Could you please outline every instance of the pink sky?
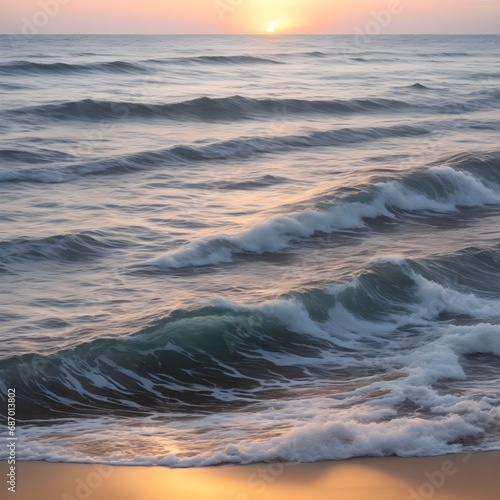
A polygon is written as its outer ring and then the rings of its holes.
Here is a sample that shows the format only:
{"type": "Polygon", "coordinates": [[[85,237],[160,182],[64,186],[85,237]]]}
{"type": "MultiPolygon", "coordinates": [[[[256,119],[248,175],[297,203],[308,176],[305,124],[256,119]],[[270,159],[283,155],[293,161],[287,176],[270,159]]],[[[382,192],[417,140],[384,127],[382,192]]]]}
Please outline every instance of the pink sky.
{"type": "Polygon", "coordinates": [[[1,0],[0,13],[0,33],[241,33],[264,33],[271,24],[276,24],[276,32],[291,33],[354,33],[374,31],[384,33],[500,33],[500,0],[1,0]]]}

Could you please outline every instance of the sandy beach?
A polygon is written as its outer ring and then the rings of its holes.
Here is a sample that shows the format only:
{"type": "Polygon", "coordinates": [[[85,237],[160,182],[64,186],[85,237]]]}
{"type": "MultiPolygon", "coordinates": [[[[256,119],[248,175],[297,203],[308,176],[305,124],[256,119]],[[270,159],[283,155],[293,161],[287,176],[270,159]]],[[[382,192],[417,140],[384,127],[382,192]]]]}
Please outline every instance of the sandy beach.
{"type": "MultiPolygon", "coordinates": [[[[453,455],[425,458],[367,458],[338,462],[327,462],[312,464],[261,464],[246,466],[182,469],[173,469],[158,467],[126,467],[37,462],[17,462],[16,467],[16,494],[8,494],[5,483],[1,497],[22,500],[108,500],[112,499],[129,500],[201,499],[208,500],[368,500],[495,500],[500,488],[500,475],[498,469],[500,462],[500,451],[469,455],[453,455]]],[[[6,462],[2,462],[2,477],[7,467],[6,462]]]]}

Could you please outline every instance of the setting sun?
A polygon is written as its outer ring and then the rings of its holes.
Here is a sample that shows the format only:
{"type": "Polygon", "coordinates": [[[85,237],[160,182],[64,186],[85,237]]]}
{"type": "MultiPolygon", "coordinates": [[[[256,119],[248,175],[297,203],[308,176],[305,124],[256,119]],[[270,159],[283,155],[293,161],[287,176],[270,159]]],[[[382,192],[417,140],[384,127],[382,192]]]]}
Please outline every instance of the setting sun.
{"type": "Polygon", "coordinates": [[[271,34],[276,32],[277,24],[276,22],[272,22],[272,23],[268,25],[267,30],[267,32],[271,34]]]}

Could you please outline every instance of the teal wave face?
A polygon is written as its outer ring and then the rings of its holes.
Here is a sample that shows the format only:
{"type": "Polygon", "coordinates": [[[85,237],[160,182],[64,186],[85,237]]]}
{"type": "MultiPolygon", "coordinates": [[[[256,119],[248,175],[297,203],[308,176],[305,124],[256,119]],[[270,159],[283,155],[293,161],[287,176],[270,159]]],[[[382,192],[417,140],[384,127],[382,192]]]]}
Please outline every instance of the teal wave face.
{"type": "Polygon", "coordinates": [[[89,415],[103,410],[120,413],[148,412],[160,406],[171,411],[207,411],[225,405],[232,407],[244,406],[282,393],[285,379],[288,390],[308,381],[327,380],[343,375],[351,379],[355,386],[367,371],[374,374],[382,368],[367,363],[371,352],[385,352],[396,344],[403,350],[419,347],[427,334],[421,327],[431,330],[441,324],[471,324],[498,316],[499,302],[487,296],[492,274],[500,277],[500,250],[496,248],[472,248],[453,255],[422,262],[400,259],[379,260],[352,281],[292,294],[272,302],[253,306],[241,306],[227,302],[193,311],[178,311],[149,327],[127,337],[98,339],[48,356],[25,355],[0,361],[0,371],[5,385],[15,382],[28,414],[75,414],[84,409],[89,415]],[[472,279],[477,289],[476,295],[469,292],[472,279]],[[469,286],[468,292],[462,291],[465,283],[469,286]]]}

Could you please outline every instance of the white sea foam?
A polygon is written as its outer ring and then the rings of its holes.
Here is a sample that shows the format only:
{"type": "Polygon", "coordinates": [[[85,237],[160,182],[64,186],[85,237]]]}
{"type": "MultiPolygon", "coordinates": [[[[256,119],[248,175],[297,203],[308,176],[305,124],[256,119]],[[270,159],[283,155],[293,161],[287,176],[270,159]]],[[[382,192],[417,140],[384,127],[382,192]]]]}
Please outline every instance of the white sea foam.
{"type": "Polygon", "coordinates": [[[472,207],[493,204],[500,204],[500,192],[486,186],[471,174],[445,166],[432,168],[425,172],[426,183],[446,192],[446,195],[434,197],[427,193],[425,184],[420,192],[404,186],[403,181],[393,180],[374,184],[371,189],[372,201],[362,202],[353,200],[344,200],[327,210],[307,210],[277,217],[266,222],[257,223],[242,233],[233,235],[220,234],[207,239],[195,241],[185,247],[152,261],[151,264],[169,268],[180,268],[190,266],[203,266],[230,262],[235,253],[254,253],[277,252],[285,250],[293,240],[310,237],[318,232],[329,233],[344,230],[358,230],[366,227],[366,219],[374,219],[382,216],[394,218],[392,210],[436,212],[441,214],[455,212],[461,207],[472,207]]]}
{"type": "MultiPolygon", "coordinates": [[[[389,378],[367,377],[366,383],[326,395],[263,402],[257,412],[232,413],[223,411],[194,419],[177,419],[165,425],[144,417],[137,421],[132,434],[115,423],[100,419],[60,424],[58,441],[53,440],[53,429],[35,428],[29,430],[30,439],[23,441],[23,458],[35,460],[50,456],[52,460],[90,462],[94,458],[75,444],[76,436],[94,444],[96,450],[101,446],[99,440],[92,436],[104,429],[120,451],[106,457],[106,463],[123,464],[156,464],[177,467],[207,466],[223,463],[249,463],[267,461],[314,462],[324,460],[338,460],[361,456],[425,456],[468,451],[463,440],[480,438],[486,429],[500,422],[499,398],[496,394],[481,399],[470,398],[467,392],[453,394],[449,391],[438,390],[433,386],[440,380],[462,380],[466,378],[462,363],[463,355],[485,353],[500,356],[500,326],[483,323],[472,326],[455,326],[435,323],[429,343],[420,342],[418,347],[405,352],[390,351],[385,362],[389,373],[400,374],[389,378]],[[409,402],[424,410],[425,416],[399,413],[398,406],[409,402]],[[196,436],[192,447],[186,438],[192,431],[196,436]],[[154,443],[148,438],[153,435],[154,443]]],[[[297,304],[290,299],[247,308],[219,300],[217,306],[254,313],[257,322],[260,313],[285,321],[296,330],[325,334],[325,327],[312,322],[303,308],[292,317],[297,304]]],[[[233,400],[232,392],[219,388],[214,388],[220,400],[233,400]]],[[[474,449],[492,449],[487,439],[480,447],[476,444],[474,449]]],[[[363,359],[369,363],[370,346],[366,346],[363,359]]],[[[284,364],[293,365],[293,360],[283,358],[284,364]]],[[[355,324],[366,328],[367,322],[355,324]]]]}
{"type": "Polygon", "coordinates": [[[260,435],[245,435],[244,430],[249,423],[250,416],[241,415],[237,421],[229,414],[224,412],[205,418],[199,423],[200,430],[196,435],[196,451],[184,437],[190,430],[186,425],[175,423],[170,426],[161,426],[147,418],[135,424],[133,433],[103,420],[87,420],[85,425],[60,423],[60,440],[47,439],[47,430],[40,428],[32,430],[32,439],[22,441],[23,458],[33,460],[48,456],[55,461],[91,462],[94,458],[84,449],[79,449],[73,436],[85,437],[85,443],[93,443],[93,448],[99,450],[102,445],[95,433],[106,427],[108,439],[113,439],[117,452],[107,455],[106,462],[111,464],[162,465],[173,467],[209,466],[224,463],[248,463],[277,461],[298,462],[315,462],[325,460],[340,460],[354,457],[395,455],[404,457],[436,455],[461,452],[467,449],[459,441],[480,436],[484,431],[485,425],[495,417],[493,412],[486,410],[479,414],[470,415],[441,415],[431,419],[403,417],[387,419],[387,411],[372,409],[371,414],[380,420],[363,419],[370,411],[366,406],[364,412],[327,410],[321,401],[311,400],[307,406],[291,404],[253,416],[261,425],[260,435]]]}

